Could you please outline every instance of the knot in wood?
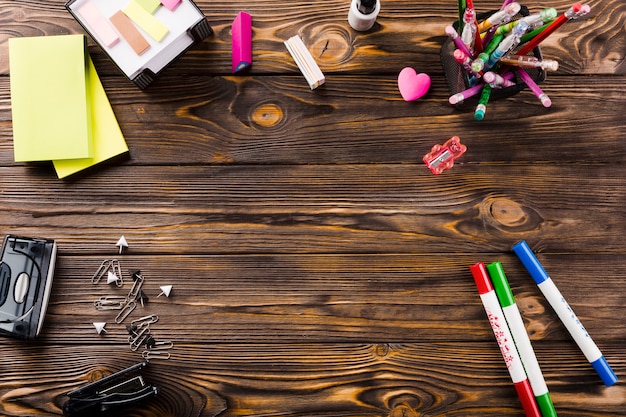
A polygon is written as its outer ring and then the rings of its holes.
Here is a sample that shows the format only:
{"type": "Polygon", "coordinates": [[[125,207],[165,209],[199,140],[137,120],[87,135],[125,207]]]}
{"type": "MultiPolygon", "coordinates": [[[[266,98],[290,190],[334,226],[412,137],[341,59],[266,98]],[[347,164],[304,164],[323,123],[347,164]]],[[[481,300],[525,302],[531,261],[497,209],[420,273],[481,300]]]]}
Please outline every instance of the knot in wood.
{"type": "Polygon", "coordinates": [[[496,198],[491,203],[491,214],[496,221],[505,226],[512,227],[519,226],[527,222],[528,218],[523,208],[516,202],[507,198],[496,198]]]}
{"type": "Polygon", "coordinates": [[[376,355],[379,357],[384,357],[388,355],[390,351],[390,348],[388,344],[379,344],[375,346],[376,350],[376,355]]]}
{"type": "Polygon", "coordinates": [[[99,380],[112,374],[113,372],[103,369],[94,369],[89,373],[88,377],[89,383],[94,382],[99,380]]]}
{"type": "Polygon", "coordinates": [[[310,35],[310,51],[314,59],[328,63],[340,63],[349,61],[353,57],[354,51],[351,31],[347,28],[343,26],[330,23],[316,25],[315,29],[310,35]]]}
{"type": "Polygon", "coordinates": [[[539,228],[544,221],[539,214],[531,208],[523,205],[509,198],[501,196],[489,196],[482,202],[481,213],[487,223],[493,224],[496,228],[511,231],[524,231],[535,230],[539,228]]]}
{"type": "Polygon", "coordinates": [[[269,128],[277,126],[283,119],[283,112],[281,108],[277,105],[273,103],[265,103],[260,105],[253,110],[252,117],[252,121],[257,125],[264,128],[269,128]]]}
{"type": "Polygon", "coordinates": [[[406,404],[402,404],[397,406],[392,409],[389,415],[389,417],[418,417],[421,415],[418,413],[413,409],[407,405],[406,404]]]}

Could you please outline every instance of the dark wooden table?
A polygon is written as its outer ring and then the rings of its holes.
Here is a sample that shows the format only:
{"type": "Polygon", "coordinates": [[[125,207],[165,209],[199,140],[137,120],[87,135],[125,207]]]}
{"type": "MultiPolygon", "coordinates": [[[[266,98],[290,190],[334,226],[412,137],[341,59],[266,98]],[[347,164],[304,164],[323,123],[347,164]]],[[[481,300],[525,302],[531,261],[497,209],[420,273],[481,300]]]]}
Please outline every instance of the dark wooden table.
{"type": "MultiPolygon", "coordinates": [[[[67,391],[141,361],[141,353],[130,350],[125,327],[114,323],[115,312],[96,311],[94,300],[117,291],[106,284],[92,285],[91,277],[104,259],[118,258],[124,271],[140,269],[149,301],[130,316],[159,315],[151,333],[174,343],[170,360],[152,360],[143,377],[161,388],[158,397],[124,416],[520,416],[524,415],[468,269],[474,262],[503,262],[559,416],[626,416],[625,304],[626,102],[626,4],[621,0],[590,0],[591,14],[566,25],[542,44],[544,57],[559,60],[560,68],[541,85],[554,104],[548,110],[527,90],[489,104],[485,121],[474,121],[473,106],[457,110],[447,102],[449,94],[439,57],[445,26],[457,18],[456,2],[385,0],[374,29],[360,34],[347,24],[349,1],[300,2],[292,1],[197,1],[216,32],[167,69],[157,82],[142,92],[125,78],[90,38],[88,47],[130,149],[129,155],[68,180],[58,180],[51,165],[13,162],[8,37],[85,33],[59,0],[28,1],[0,0],[0,232],[55,239],[59,244],[58,265],[43,334],[33,341],[0,338],[0,414],[10,416],[59,415],[67,391]],[[615,386],[604,386],[510,248],[522,238],[530,245],[621,379],[615,386]],[[230,72],[230,23],[241,9],[253,15],[254,63],[250,73],[232,76],[230,72]],[[326,84],[312,92],[282,43],[298,33],[326,76],[326,84]],[[434,177],[422,162],[422,155],[456,134],[469,148],[453,169],[434,177]],[[407,65],[432,76],[429,94],[415,102],[403,102],[397,87],[397,73],[407,65]],[[130,247],[119,255],[115,242],[124,235],[130,247]],[[160,285],[174,285],[170,297],[157,297],[160,285]],[[107,334],[97,335],[92,322],[107,322],[107,334]]],[[[532,12],[549,5],[563,12],[571,2],[527,3],[532,12]]],[[[485,0],[474,3],[480,12],[500,7],[500,1],[485,0]]]]}

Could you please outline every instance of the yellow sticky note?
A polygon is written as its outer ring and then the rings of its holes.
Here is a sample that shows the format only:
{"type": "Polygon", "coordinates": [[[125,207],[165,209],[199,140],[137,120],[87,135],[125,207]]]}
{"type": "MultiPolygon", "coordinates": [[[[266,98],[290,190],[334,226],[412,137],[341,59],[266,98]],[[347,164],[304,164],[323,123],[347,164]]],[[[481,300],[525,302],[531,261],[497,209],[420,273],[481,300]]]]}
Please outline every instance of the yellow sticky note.
{"type": "Polygon", "coordinates": [[[94,165],[124,153],[128,151],[128,147],[122,133],[105,91],[91,59],[87,53],[88,69],[88,82],[91,101],[92,120],[93,152],[93,157],[84,159],[56,160],[52,162],[59,178],[63,178],[83,170],[94,165]]]}
{"type": "Polygon", "coordinates": [[[9,39],[10,81],[14,147],[14,161],[19,162],[92,157],[91,123],[90,102],[88,95],[86,72],[87,65],[86,54],[86,39],[84,35],[60,35],[9,39]]]}
{"type": "Polygon", "coordinates": [[[127,7],[123,9],[124,14],[125,14],[151,37],[159,42],[169,33],[169,29],[157,18],[148,12],[134,0],[131,0],[127,7]]]}

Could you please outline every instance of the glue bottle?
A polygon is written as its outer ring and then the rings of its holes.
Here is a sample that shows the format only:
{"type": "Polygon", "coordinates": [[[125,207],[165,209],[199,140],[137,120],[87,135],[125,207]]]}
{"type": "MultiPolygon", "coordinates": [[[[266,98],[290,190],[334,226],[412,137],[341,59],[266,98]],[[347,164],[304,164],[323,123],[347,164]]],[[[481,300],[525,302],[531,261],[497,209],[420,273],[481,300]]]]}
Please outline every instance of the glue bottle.
{"type": "Polygon", "coordinates": [[[380,11],[380,1],[376,0],[352,0],[352,1],[348,16],[348,22],[353,29],[359,31],[366,31],[372,28],[380,11]]]}

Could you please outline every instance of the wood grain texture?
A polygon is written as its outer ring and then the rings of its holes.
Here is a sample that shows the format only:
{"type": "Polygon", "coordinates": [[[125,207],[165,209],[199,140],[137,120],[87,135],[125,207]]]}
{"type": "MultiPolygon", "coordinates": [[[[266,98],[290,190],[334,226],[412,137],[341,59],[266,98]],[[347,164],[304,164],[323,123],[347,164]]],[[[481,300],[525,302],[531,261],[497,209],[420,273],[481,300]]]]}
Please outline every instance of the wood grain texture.
{"type": "MultiPolygon", "coordinates": [[[[524,416],[495,343],[465,343],[463,349],[452,343],[372,343],[371,344],[290,344],[278,349],[275,344],[230,344],[178,345],[174,350],[175,355],[171,360],[151,363],[143,376],[161,389],[158,399],[122,414],[126,416],[165,416],[236,415],[295,416],[307,415],[330,416],[434,416],[442,415],[524,416]]],[[[29,360],[15,363],[3,354],[2,367],[20,367],[20,374],[7,374],[0,392],[4,400],[2,413],[20,415],[26,411],[32,416],[57,414],[65,400],[63,393],[127,366],[132,359],[124,352],[111,356],[112,346],[91,346],[88,350],[60,345],[51,345],[45,351],[39,346],[6,346],[5,352],[27,355],[29,360]],[[59,356],[50,358],[49,349],[53,349],[59,356]]],[[[563,361],[563,355],[574,356],[579,353],[569,348],[538,345],[536,351],[550,386],[554,403],[562,416],[621,416],[624,394],[622,385],[600,390],[594,383],[595,376],[589,366],[578,361],[563,361]],[[597,411],[598,404],[602,404],[603,411],[597,411]]],[[[604,346],[607,353],[620,352],[619,346],[604,346]]]]}
{"type": "MultiPolygon", "coordinates": [[[[207,16],[216,33],[185,55],[175,67],[176,72],[225,75],[230,73],[230,26],[238,11],[245,9],[253,16],[254,63],[252,69],[254,74],[299,73],[282,42],[296,34],[302,36],[307,46],[318,60],[323,73],[396,73],[409,63],[427,72],[440,71],[439,56],[440,45],[445,38],[444,27],[457,19],[455,2],[428,2],[410,3],[400,0],[386,2],[373,29],[365,34],[353,31],[347,23],[347,6],[345,0],[326,0],[322,8],[316,3],[304,3],[294,0],[286,0],[279,3],[266,0],[243,4],[228,1],[214,2],[201,1],[195,2],[207,16]],[[321,55],[328,40],[327,50],[321,55]]],[[[624,53],[626,41],[620,32],[626,13],[624,4],[619,0],[595,0],[589,2],[593,10],[586,19],[568,24],[542,44],[546,56],[558,57],[563,74],[625,74],[624,53]]],[[[27,3],[4,0],[0,2],[0,25],[4,28],[0,37],[0,74],[8,74],[7,39],[14,36],[33,36],[72,33],[85,33],[81,27],[64,9],[62,0],[27,3]]],[[[118,72],[91,40],[93,55],[103,67],[96,65],[105,74],[118,72]]],[[[487,0],[475,5],[480,11],[499,9],[501,1],[487,0]]],[[[562,13],[573,3],[566,0],[555,0],[549,4],[562,13]]],[[[527,3],[532,11],[544,6],[527,3]]]]}
{"type": "MultiPolygon", "coordinates": [[[[493,336],[484,315],[468,266],[476,262],[502,262],[533,340],[552,341],[568,346],[570,337],[516,257],[511,254],[456,254],[453,260],[442,254],[368,255],[220,255],[156,256],[136,255],[119,258],[123,271],[140,269],[145,278],[144,289],[150,299],[143,308],[137,308],[128,321],[155,313],[161,318],[153,333],[183,342],[266,341],[296,342],[302,339],[313,342],[380,340],[391,342],[446,341],[491,341],[493,336]],[[172,280],[171,275],[180,276],[170,298],[158,297],[159,287],[172,280]]],[[[65,278],[55,282],[45,338],[52,343],[87,340],[94,342],[102,341],[94,334],[91,322],[110,322],[106,341],[121,343],[127,339],[126,328],[113,324],[118,311],[96,311],[93,302],[103,296],[125,296],[130,285],[120,289],[104,284],[92,285],[91,280],[102,260],[96,257],[63,256],[59,264],[59,275],[65,278]]],[[[589,279],[600,264],[605,267],[604,282],[610,288],[619,286],[624,273],[623,266],[614,254],[545,255],[539,254],[540,258],[556,283],[566,285],[562,291],[592,334],[604,341],[621,341],[626,337],[622,317],[612,314],[626,302],[624,293],[609,294],[589,279]]]]}
{"type": "MultiPolygon", "coordinates": [[[[442,76],[433,79],[433,86],[426,97],[415,103],[405,103],[398,94],[396,76],[379,76],[373,81],[357,76],[343,76],[330,80],[315,92],[301,88],[307,84],[302,76],[186,77],[164,75],[160,83],[145,92],[136,93],[123,78],[104,79],[104,84],[131,150],[130,157],[124,164],[158,165],[199,164],[290,164],[421,163],[421,158],[435,142],[441,143],[459,131],[469,150],[463,161],[484,163],[521,162],[549,163],[554,161],[584,163],[625,162],[626,154],[622,133],[626,127],[623,102],[626,86],[615,77],[605,76],[580,81],[579,77],[549,77],[543,88],[555,105],[546,110],[528,89],[511,98],[490,102],[487,119],[478,124],[472,119],[475,102],[469,101],[464,109],[455,109],[447,103],[449,92],[442,76]],[[589,143],[595,144],[597,151],[588,152],[589,143]],[[181,88],[193,92],[180,97],[181,88]],[[511,123],[513,111],[515,123],[511,123]]],[[[10,124],[10,99],[8,78],[0,79],[0,147],[0,164],[13,164],[12,130],[10,124]]]]}
{"type": "MultiPolygon", "coordinates": [[[[0,232],[57,239],[59,246],[57,269],[43,333],[34,341],[0,338],[0,416],[59,416],[68,391],[139,362],[142,352],[130,350],[125,323],[115,324],[116,311],[96,311],[94,303],[99,297],[128,294],[131,269],[141,269],[148,301],[126,320],[156,313],[160,320],[150,328],[156,339],[174,342],[170,360],[152,360],[143,376],[161,389],[157,399],[118,414],[122,417],[186,417],[194,416],[347,417],[524,416],[468,269],[475,262],[502,261],[560,417],[626,417],[625,307],[626,153],[625,131],[626,54],[626,4],[621,0],[590,0],[590,16],[567,24],[542,44],[543,56],[559,60],[560,66],[541,86],[554,103],[546,110],[528,90],[489,103],[485,121],[473,121],[474,102],[458,109],[447,104],[449,93],[439,56],[445,26],[457,18],[456,2],[386,0],[373,30],[358,34],[347,25],[348,1],[330,0],[319,3],[262,0],[258,2],[196,1],[216,32],[182,56],[146,91],[137,90],[89,37],[89,50],[129,146],[130,153],[65,181],[57,180],[50,164],[13,163],[8,38],[85,32],[58,0],[17,2],[0,0],[0,232]],[[527,240],[619,377],[615,387],[604,386],[510,248],[519,239],[527,240]],[[247,74],[230,75],[230,23],[241,9],[252,14],[254,63],[247,74]],[[328,79],[325,85],[311,92],[282,42],[296,33],[302,37],[328,79]],[[469,147],[454,168],[435,178],[422,163],[422,155],[455,134],[469,147]],[[397,88],[397,73],[407,65],[431,75],[430,93],[414,103],[403,102],[397,88]],[[90,282],[102,260],[118,258],[128,284],[121,288],[90,282]],[[161,284],[174,286],[170,298],[158,297],[161,284]],[[130,246],[120,255],[115,244],[123,234],[130,246]],[[107,321],[106,334],[97,335],[92,322],[107,321]]],[[[526,3],[532,11],[549,5],[563,12],[572,2],[556,0],[548,4],[526,3]]],[[[481,11],[497,9],[501,0],[474,2],[481,11]]]]}

